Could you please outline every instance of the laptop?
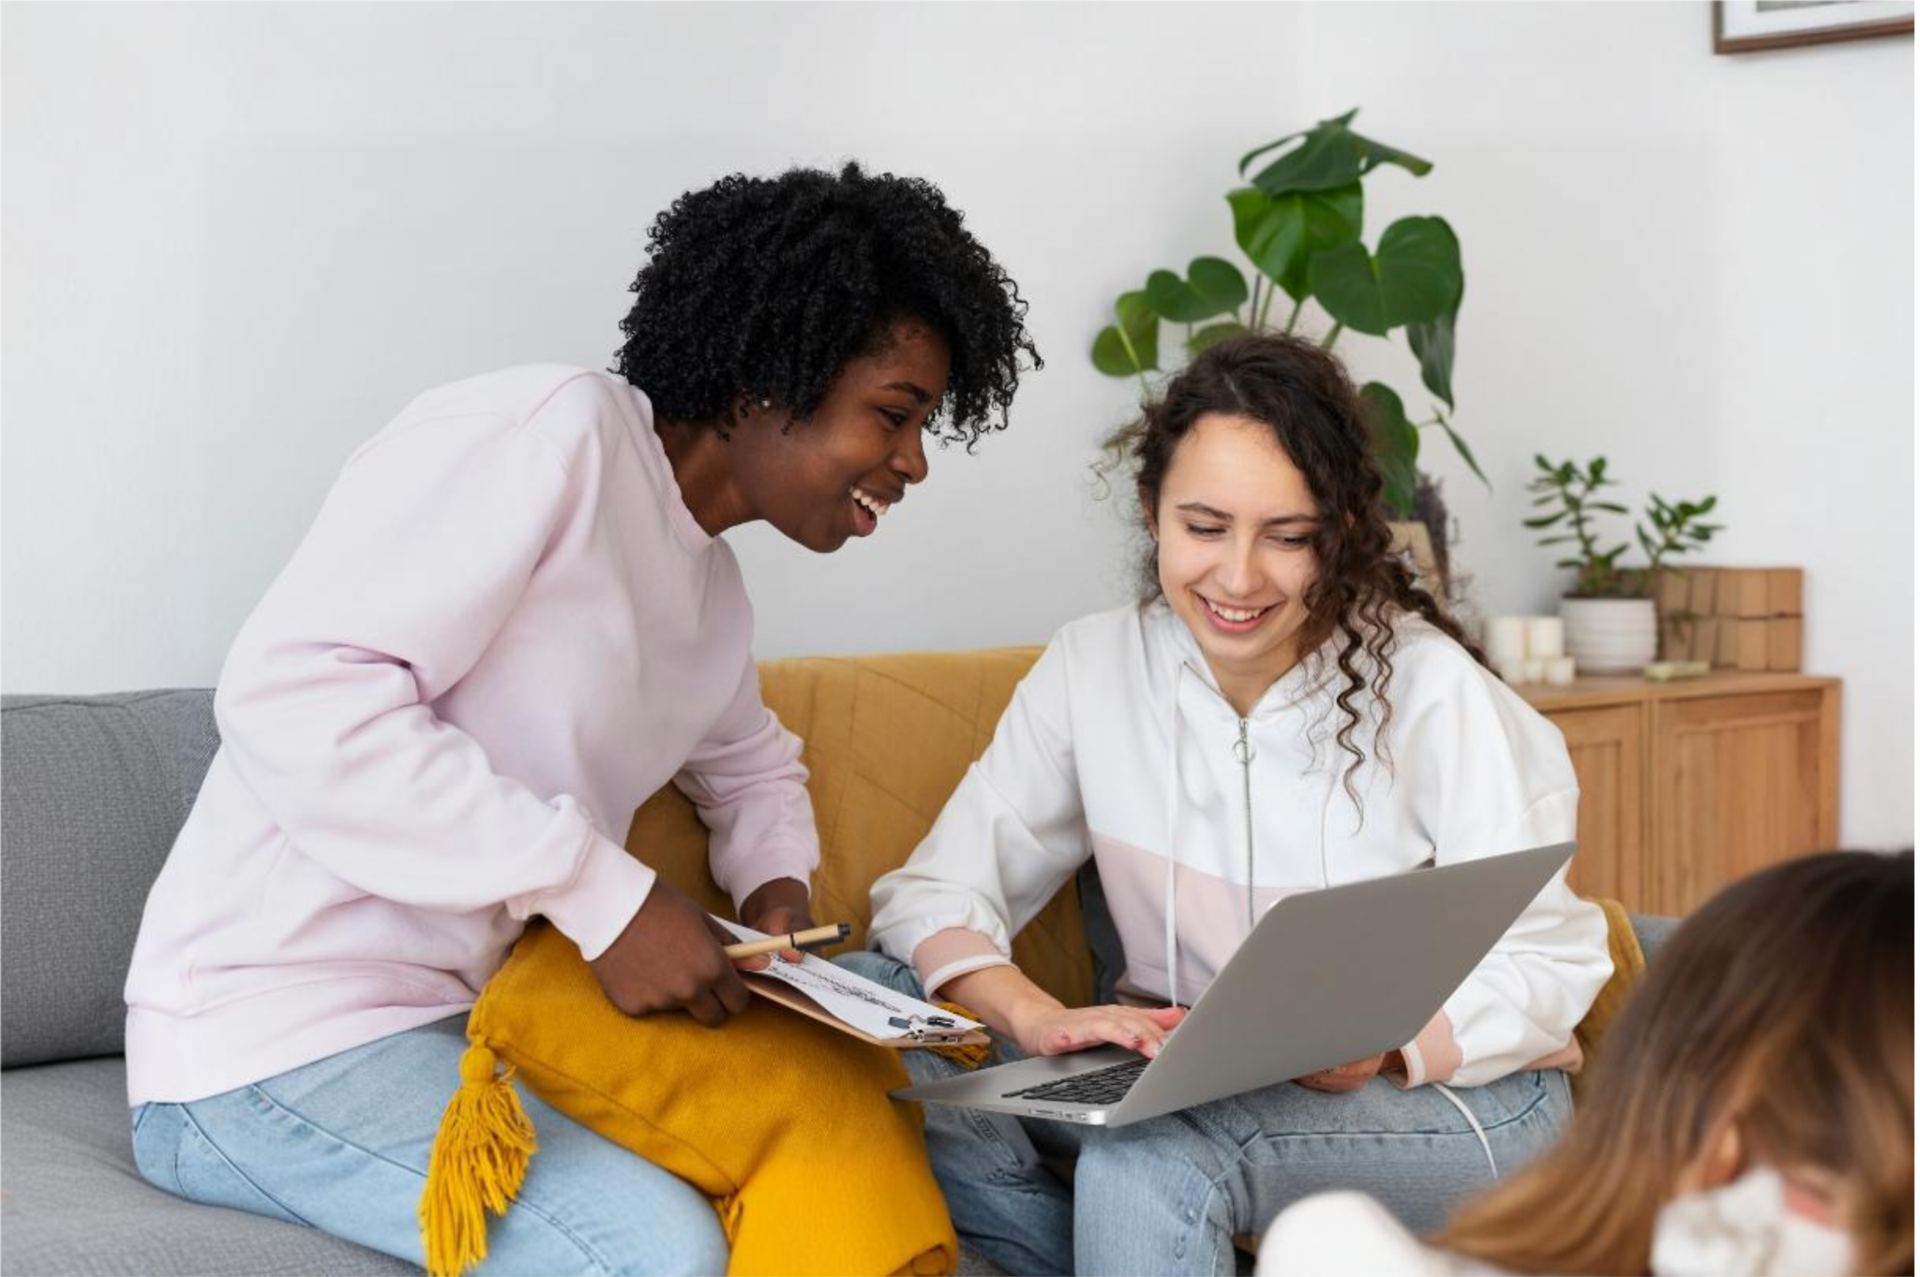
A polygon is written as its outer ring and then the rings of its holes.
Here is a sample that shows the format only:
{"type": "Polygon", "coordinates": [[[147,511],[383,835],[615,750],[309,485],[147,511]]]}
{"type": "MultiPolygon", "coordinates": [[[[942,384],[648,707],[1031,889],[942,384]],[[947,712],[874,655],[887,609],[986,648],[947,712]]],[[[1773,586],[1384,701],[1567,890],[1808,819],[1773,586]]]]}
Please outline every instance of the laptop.
{"type": "Polygon", "coordinates": [[[1125,1048],[1110,1046],[1016,1062],[892,1092],[898,1098],[1115,1127],[1299,1077],[1401,1047],[1413,1039],[1573,854],[1574,844],[1565,843],[1284,897],[1267,912],[1152,1060],[1125,1048]]]}

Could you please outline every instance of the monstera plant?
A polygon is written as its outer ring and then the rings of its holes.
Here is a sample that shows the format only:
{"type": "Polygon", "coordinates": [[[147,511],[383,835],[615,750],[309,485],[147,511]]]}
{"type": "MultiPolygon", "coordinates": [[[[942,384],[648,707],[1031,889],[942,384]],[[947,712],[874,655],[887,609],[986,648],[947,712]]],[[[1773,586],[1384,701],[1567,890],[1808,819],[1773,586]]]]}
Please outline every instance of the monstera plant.
{"type": "Polygon", "coordinates": [[[1100,331],[1090,351],[1095,368],[1114,377],[1137,377],[1151,394],[1151,378],[1223,338],[1252,331],[1296,331],[1311,300],[1331,322],[1321,343],[1330,349],[1347,330],[1385,339],[1402,332],[1420,367],[1421,381],[1434,400],[1429,417],[1413,422],[1398,391],[1372,380],[1361,388],[1391,515],[1406,519],[1414,509],[1422,428],[1439,428],[1482,483],[1486,478],[1452,421],[1455,330],[1464,284],[1459,241],[1447,222],[1435,216],[1408,216],[1388,225],[1371,248],[1364,236],[1365,177],[1387,165],[1419,177],[1432,170],[1430,162],[1352,131],[1356,110],[1255,148],[1238,162],[1244,185],[1227,192],[1236,243],[1252,267],[1251,274],[1224,257],[1195,257],[1183,275],[1163,268],[1150,272],[1143,287],[1121,294],[1113,305],[1115,321],[1100,331]],[[1163,325],[1179,326],[1177,357],[1164,362],[1163,325]]]}

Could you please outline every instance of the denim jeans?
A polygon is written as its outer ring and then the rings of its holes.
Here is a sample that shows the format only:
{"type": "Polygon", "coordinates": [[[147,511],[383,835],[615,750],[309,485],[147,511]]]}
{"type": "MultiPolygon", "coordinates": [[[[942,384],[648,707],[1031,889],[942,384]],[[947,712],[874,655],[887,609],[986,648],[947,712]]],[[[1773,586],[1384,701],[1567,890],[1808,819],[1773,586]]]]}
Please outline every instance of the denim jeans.
{"type": "MultiPolygon", "coordinates": [[[[180,1197],[306,1225],[419,1265],[424,1261],[416,1211],[439,1118],[460,1082],[458,1061],[466,1045],[463,1017],[455,1017],[373,1042],[236,1090],[186,1104],[146,1103],[133,1109],[133,1146],[138,1169],[149,1182],[180,1197]]],[[[482,1277],[507,1274],[722,1274],[729,1260],[724,1234],[710,1201],[690,1185],[569,1119],[515,1083],[539,1139],[523,1188],[504,1217],[489,1217],[487,1260],[472,1271],[482,1277]]]]}
{"type": "MultiPolygon", "coordinates": [[[[1572,1113],[1568,1081],[1559,1071],[1528,1071],[1479,1087],[1453,1090],[1480,1126],[1488,1145],[1446,1093],[1428,1085],[1404,1091],[1378,1077],[1358,1091],[1334,1095],[1284,1083],[1112,1130],[938,1105],[926,1105],[928,1151],[959,1234],[987,1258],[1015,1274],[1234,1274],[1234,1235],[1259,1234],[1286,1205],[1315,1192],[1352,1188],[1371,1193],[1417,1233],[1437,1228],[1455,1204],[1494,1181],[1488,1155],[1502,1174],[1512,1171],[1553,1141],[1572,1113]]],[[[922,986],[910,967],[868,951],[835,959],[859,974],[919,998],[922,986]]],[[[952,1076],[963,1067],[923,1049],[903,1053],[916,1082],[952,1076]]],[[[1021,1058],[1017,1046],[996,1034],[991,1065],[1021,1058]]]]}

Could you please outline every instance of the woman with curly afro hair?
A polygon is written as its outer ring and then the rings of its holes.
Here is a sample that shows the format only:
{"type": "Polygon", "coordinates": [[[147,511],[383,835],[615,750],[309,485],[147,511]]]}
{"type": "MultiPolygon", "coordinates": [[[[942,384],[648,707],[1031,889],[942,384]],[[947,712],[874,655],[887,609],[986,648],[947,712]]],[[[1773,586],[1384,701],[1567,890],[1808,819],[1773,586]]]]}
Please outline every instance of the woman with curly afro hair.
{"type": "MultiPolygon", "coordinates": [[[[1228,340],[1199,353],[1123,440],[1148,542],[1142,600],[1063,627],[1018,688],[990,744],[906,865],[874,884],[871,940],[881,952],[842,957],[853,969],[897,988],[957,1000],[998,1032],[1002,1060],[1113,1045],[1151,1057],[1276,901],[1297,893],[1574,840],[1577,782],[1560,733],[1486,670],[1469,643],[1391,551],[1362,405],[1339,361],[1307,341],[1265,334],[1228,340]],[[1012,965],[1011,937],[1092,858],[1119,941],[1100,1006],[1065,1008],[1012,965]]],[[[1234,1273],[1234,1235],[1258,1231],[1297,1195],[1334,1186],[1370,1190],[1413,1227],[1435,1228],[1455,1201],[1550,1144],[1571,1111],[1566,1070],[1580,1062],[1573,1031],[1611,971],[1602,913],[1567,889],[1563,868],[1411,1042],[1282,1083],[1114,1129],[929,1106],[928,1144],[959,1232],[1002,1268],[1027,1274],[1234,1273]],[[1049,1168],[1073,1159],[1071,1182],[1049,1168]]],[[[906,1063],[920,1082],[952,1074],[950,1062],[915,1051],[906,1063]]],[[[1274,971],[1273,980],[1313,980],[1313,973],[1274,971]]]]}
{"type": "MultiPolygon", "coordinates": [[[[529,919],[541,915],[579,947],[612,1002],[631,1015],[682,1010],[712,1026],[745,1008],[749,995],[721,947],[734,939],[620,843],[636,807],[669,780],[690,796],[711,829],[711,870],[747,925],[774,934],[810,926],[807,884],[819,850],[798,743],[762,704],[751,649],[751,611],[725,530],[760,519],[817,553],[870,534],[927,470],[926,437],[967,443],[1002,427],[1024,365],[1039,366],[1017,289],[931,183],[846,168],[727,179],[683,196],[656,219],[614,371],[525,366],[428,391],[350,457],[306,538],[236,638],[214,700],[223,743],[148,903],[127,984],[127,1053],[136,1160],[150,1182],[187,1198],[302,1222],[417,1264],[423,1248],[412,1206],[464,1043],[462,1019],[529,919]]],[[[527,1096],[543,1150],[514,1210],[492,1228],[484,1272],[723,1272],[728,1255],[712,1206],[693,1188],[527,1096]]]]}

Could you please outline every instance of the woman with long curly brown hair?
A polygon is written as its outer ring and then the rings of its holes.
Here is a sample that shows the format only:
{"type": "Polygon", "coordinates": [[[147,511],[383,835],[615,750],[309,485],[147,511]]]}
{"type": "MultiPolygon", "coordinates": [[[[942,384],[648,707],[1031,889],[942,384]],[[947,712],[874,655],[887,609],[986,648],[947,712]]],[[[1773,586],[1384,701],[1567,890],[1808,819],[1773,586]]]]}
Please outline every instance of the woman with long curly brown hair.
{"type": "MultiPolygon", "coordinates": [[[[1000,1036],[1001,1059],[1118,1044],[1151,1056],[1272,904],[1285,895],[1572,840],[1578,787],[1560,734],[1487,671],[1457,629],[1390,551],[1361,403],[1339,362],[1311,344],[1273,335],[1225,341],[1196,357],[1126,441],[1151,551],[1144,599],[1061,629],[1015,694],[991,743],[907,865],[874,885],[873,952],[849,964],[900,989],[949,997],[974,1009],[1000,1036]],[[1066,1009],[1011,965],[1011,937],[1092,856],[1125,953],[1111,1004],[1066,1009]]],[[[1580,1058],[1571,1033],[1610,972],[1600,911],[1571,895],[1562,875],[1553,880],[1418,1036],[1387,1054],[1114,1130],[931,1107],[928,1144],[961,1234],[1012,1272],[1232,1273],[1232,1235],[1260,1228],[1295,1197],[1330,1186],[1370,1189],[1414,1227],[1436,1227],[1458,1199],[1552,1142],[1570,1112],[1566,1073],[1580,1058]],[[1049,1166],[1077,1157],[1071,1186],[1049,1166]]],[[[923,1051],[907,1063],[924,1080],[956,1067],[923,1051]]]]}
{"type": "Polygon", "coordinates": [[[1715,896],[1677,930],[1605,1039],[1575,1121],[1556,1147],[1510,1181],[1468,1204],[1424,1246],[1371,1202],[1348,1193],[1302,1202],[1278,1220],[1262,1246],[1260,1272],[1278,1277],[1334,1272],[1413,1274],[1717,1274],[1734,1277],[1912,1273],[1913,1269],[1914,856],[1837,851],[1798,859],[1747,877],[1715,896]]]}

